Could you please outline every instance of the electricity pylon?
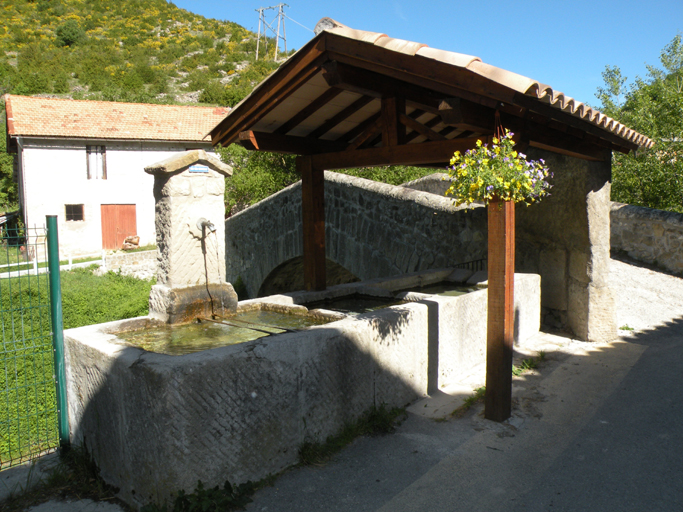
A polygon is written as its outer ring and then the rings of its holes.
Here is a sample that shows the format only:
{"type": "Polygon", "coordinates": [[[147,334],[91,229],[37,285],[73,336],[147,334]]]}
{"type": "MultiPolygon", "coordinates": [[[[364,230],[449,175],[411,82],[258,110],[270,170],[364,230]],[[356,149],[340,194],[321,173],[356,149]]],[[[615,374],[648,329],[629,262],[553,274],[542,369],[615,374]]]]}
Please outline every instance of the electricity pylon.
{"type": "Polygon", "coordinates": [[[286,35],[285,26],[285,18],[284,7],[290,7],[284,3],[280,3],[276,5],[268,7],[261,7],[255,10],[259,13],[259,21],[257,39],[256,60],[258,60],[261,35],[261,28],[263,23],[263,33],[265,48],[265,54],[267,58],[268,52],[267,46],[268,44],[267,30],[269,29],[275,36],[275,47],[273,60],[277,61],[279,42],[281,38],[284,43],[284,52],[287,53],[286,35]],[[269,10],[276,10],[278,11],[275,18],[268,24],[265,13],[269,10]],[[277,20],[277,28],[272,28],[277,20]],[[282,26],[282,37],[279,33],[282,26]]]}

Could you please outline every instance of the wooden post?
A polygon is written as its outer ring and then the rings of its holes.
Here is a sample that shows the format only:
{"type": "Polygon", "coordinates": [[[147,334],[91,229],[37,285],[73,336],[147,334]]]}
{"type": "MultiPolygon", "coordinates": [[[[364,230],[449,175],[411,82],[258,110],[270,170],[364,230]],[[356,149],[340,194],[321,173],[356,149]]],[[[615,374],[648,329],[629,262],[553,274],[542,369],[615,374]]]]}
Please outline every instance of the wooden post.
{"type": "Polygon", "coordinates": [[[511,201],[495,201],[488,204],[488,301],[485,418],[500,422],[510,417],[511,412],[512,359],[514,331],[514,298],[515,204],[511,201]]]}
{"type": "Polygon", "coordinates": [[[304,282],[306,290],[324,290],[326,286],[326,263],[325,230],[324,183],[324,171],[313,168],[310,156],[298,156],[296,160],[296,168],[302,178],[302,212],[303,234],[304,282]]]}

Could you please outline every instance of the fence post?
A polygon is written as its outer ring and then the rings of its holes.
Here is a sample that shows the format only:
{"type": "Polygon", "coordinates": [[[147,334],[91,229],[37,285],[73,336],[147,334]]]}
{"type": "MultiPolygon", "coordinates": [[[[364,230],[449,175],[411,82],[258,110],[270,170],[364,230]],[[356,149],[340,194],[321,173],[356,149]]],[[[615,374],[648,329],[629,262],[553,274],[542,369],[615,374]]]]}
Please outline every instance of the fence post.
{"type": "Polygon", "coordinates": [[[65,369],[61,288],[60,275],[59,244],[58,239],[57,216],[49,214],[46,218],[47,225],[48,259],[50,298],[55,376],[58,416],[58,425],[60,444],[61,449],[67,449],[70,445],[65,369]]]}

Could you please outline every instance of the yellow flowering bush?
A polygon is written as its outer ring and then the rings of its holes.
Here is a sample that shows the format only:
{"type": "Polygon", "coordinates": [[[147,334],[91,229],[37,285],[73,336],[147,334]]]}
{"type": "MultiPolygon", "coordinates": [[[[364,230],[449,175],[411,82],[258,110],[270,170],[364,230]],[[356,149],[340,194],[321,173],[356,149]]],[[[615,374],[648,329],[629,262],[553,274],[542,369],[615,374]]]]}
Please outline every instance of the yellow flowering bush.
{"type": "Polygon", "coordinates": [[[463,155],[457,150],[451,159],[448,174],[453,180],[445,195],[452,195],[457,205],[478,202],[486,204],[495,199],[530,204],[549,194],[548,190],[551,186],[548,180],[552,175],[542,158],[537,161],[527,160],[525,155],[514,150],[513,134],[507,130],[502,139],[493,138],[491,147],[478,140],[476,149],[469,150],[463,155]]]}

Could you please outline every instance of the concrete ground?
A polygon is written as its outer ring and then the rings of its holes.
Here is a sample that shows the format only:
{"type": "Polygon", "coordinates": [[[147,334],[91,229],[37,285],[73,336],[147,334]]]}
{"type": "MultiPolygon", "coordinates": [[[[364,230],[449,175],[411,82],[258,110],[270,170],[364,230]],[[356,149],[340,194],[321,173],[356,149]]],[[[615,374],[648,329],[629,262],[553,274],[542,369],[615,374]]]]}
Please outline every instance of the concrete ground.
{"type": "MultiPolygon", "coordinates": [[[[609,277],[617,303],[618,327],[633,328],[621,330],[619,341],[602,344],[589,344],[543,333],[517,349],[517,359],[537,355],[542,349],[546,358],[540,367],[514,379],[513,417],[502,425],[483,419],[483,406],[477,405],[462,418],[449,417],[469,391],[483,382],[481,368],[432,399],[417,402],[394,435],[358,439],[324,466],[292,469],[281,476],[273,486],[259,491],[247,509],[252,512],[373,511],[392,512],[425,511],[662,511],[683,510],[683,390],[679,377],[683,368],[683,279],[613,260],[609,277]],[[446,416],[446,421],[434,421],[433,417],[446,416]]],[[[40,512],[53,511],[100,510],[91,502],[52,502],[29,509],[40,512]]],[[[110,506],[105,512],[115,512],[119,507],[110,506]]]]}

